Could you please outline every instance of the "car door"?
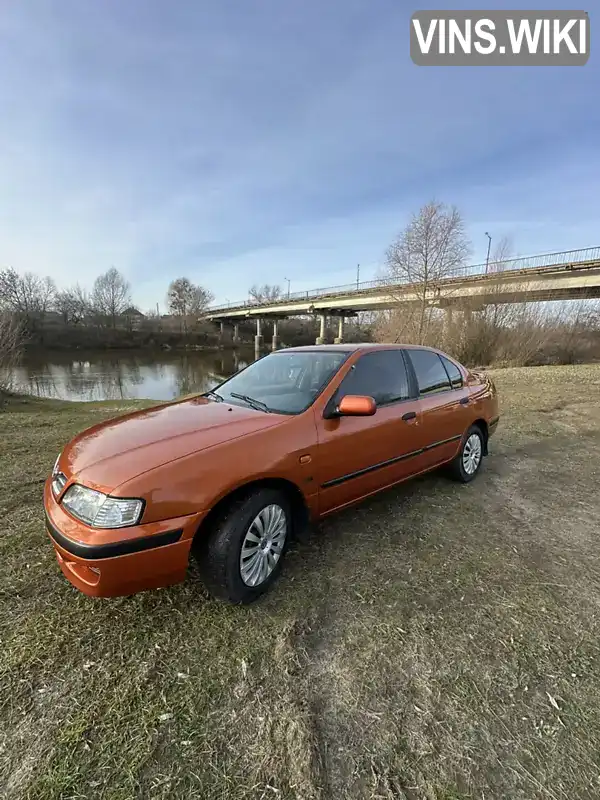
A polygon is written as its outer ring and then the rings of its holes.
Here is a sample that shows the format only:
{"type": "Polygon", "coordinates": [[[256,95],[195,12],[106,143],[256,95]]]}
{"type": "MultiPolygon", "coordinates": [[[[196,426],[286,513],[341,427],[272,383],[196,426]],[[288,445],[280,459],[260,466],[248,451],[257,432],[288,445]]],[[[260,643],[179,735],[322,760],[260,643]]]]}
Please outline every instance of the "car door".
{"type": "Polygon", "coordinates": [[[422,445],[424,452],[423,463],[426,468],[449,461],[456,453],[460,440],[470,423],[469,398],[469,390],[464,385],[462,373],[455,363],[432,350],[411,348],[405,351],[412,365],[419,393],[419,410],[421,419],[422,445]]]}
{"type": "Polygon", "coordinates": [[[366,417],[334,417],[329,419],[321,413],[317,418],[318,450],[319,509],[322,514],[327,513],[399,481],[418,469],[419,443],[421,439],[419,402],[412,394],[407,367],[401,349],[377,350],[362,354],[351,366],[337,389],[328,400],[325,410],[336,406],[344,395],[367,395],[373,397],[377,404],[376,414],[366,417]]]}

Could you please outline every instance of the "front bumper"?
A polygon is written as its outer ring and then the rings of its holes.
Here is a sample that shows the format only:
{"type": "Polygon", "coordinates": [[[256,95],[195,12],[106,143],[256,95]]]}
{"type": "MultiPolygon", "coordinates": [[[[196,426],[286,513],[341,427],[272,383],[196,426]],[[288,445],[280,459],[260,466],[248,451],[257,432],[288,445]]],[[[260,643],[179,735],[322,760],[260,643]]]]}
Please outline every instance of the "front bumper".
{"type": "Polygon", "coordinates": [[[190,549],[194,535],[203,517],[202,513],[114,530],[92,528],[76,520],[57,503],[51,491],[51,480],[47,479],[44,490],[44,503],[47,532],[54,547],[59,565],[64,575],[77,589],[90,596],[109,597],[129,595],[143,590],[162,587],[183,581],[187,570],[190,549]]]}

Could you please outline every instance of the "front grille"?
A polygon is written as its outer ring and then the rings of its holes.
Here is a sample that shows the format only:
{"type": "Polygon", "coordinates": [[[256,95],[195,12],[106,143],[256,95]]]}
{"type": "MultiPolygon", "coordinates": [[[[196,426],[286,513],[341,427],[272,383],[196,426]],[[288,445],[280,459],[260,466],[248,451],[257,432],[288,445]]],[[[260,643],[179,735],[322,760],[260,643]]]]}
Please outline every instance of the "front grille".
{"type": "Polygon", "coordinates": [[[58,497],[62,491],[67,481],[66,477],[63,472],[58,472],[53,476],[52,485],[52,490],[55,497],[58,497]]]}

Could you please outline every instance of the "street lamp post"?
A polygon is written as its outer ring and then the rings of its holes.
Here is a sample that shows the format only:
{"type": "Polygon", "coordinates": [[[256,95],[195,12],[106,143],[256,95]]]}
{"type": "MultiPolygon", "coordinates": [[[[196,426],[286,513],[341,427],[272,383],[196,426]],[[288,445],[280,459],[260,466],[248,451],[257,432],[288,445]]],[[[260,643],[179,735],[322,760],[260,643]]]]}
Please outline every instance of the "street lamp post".
{"type": "Polygon", "coordinates": [[[285,281],[287,281],[288,287],[287,295],[289,300],[290,294],[290,279],[288,278],[284,278],[285,281]]]}
{"type": "Polygon", "coordinates": [[[357,264],[357,274],[356,281],[357,291],[359,287],[359,286],[360,264],[357,264]]]}
{"type": "Polygon", "coordinates": [[[488,238],[488,246],[487,250],[486,263],[485,271],[486,275],[488,273],[489,263],[490,251],[492,238],[488,232],[485,232],[485,234],[488,238]]]}

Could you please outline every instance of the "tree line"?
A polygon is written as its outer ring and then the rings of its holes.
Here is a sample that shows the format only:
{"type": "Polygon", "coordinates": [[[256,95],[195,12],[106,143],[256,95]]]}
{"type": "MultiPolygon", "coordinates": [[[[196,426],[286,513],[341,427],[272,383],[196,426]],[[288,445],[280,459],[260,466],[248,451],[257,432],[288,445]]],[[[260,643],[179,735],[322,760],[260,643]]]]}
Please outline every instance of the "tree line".
{"type": "MultiPolygon", "coordinates": [[[[112,267],[96,278],[91,289],[76,283],[70,287],[59,290],[51,277],[42,277],[31,272],[19,273],[13,268],[0,269],[0,312],[3,316],[10,315],[17,319],[26,331],[36,331],[50,312],[58,315],[65,326],[93,325],[98,327],[115,329],[120,326],[126,326],[128,317],[142,312],[133,303],[130,283],[116,268],[112,267]]],[[[192,329],[197,319],[207,308],[215,297],[207,287],[196,284],[186,277],[180,277],[170,282],[166,295],[166,306],[168,313],[180,321],[181,330],[185,333],[192,329]]],[[[248,291],[249,302],[260,303],[275,300],[282,296],[281,286],[265,284],[261,286],[254,284],[248,291]]],[[[156,319],[157,312],[154,308],[143,313],[150,320],[156,319]]]]}
{"type": "MultiPolygon", "coordinates": [[[[131,284],[116,268],[112,267],[96,278],[90,291],[79,283],[60,291],[51,277],[41,277],[31,272],[20,274],[11,267],[0,271],[0,313],[15,315],[28,329],[33,329],[42,322],[48,313],[53,312],[59,315],[65,325],[93,324],[102,327],[116,328],[122,318],[130,312],[140,312],[132,303],[131,284]]],[[[186,325],[189,318],[200,315],[214,298],[208,289],[193,283],[185,277],[173,280],[169,285],[166,298],[168,313],[182,318],[182,325],[186,325]]]]}

